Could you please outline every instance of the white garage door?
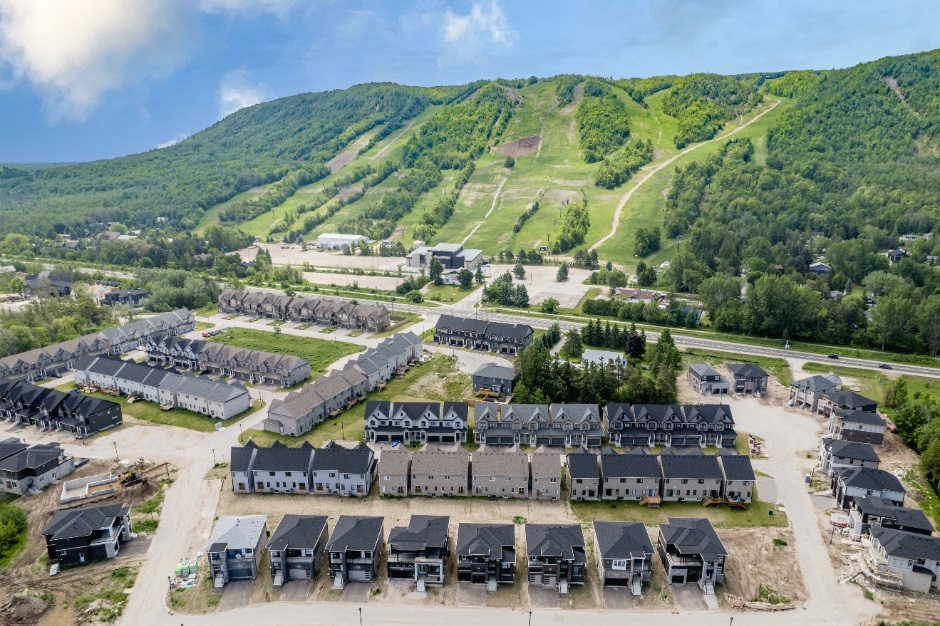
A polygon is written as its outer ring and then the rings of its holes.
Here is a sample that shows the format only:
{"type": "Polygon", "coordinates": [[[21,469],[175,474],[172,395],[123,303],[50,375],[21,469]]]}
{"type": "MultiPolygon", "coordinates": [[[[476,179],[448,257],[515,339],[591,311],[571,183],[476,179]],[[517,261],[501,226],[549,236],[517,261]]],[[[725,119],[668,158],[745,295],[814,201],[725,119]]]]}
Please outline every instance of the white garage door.
{"type": "Polygon", "coordinates": [[[309,577],[308,572],[305,568],[294,568],[288,570],[288,578],[293,580],[300,579],[304,579],[309,577]]]}

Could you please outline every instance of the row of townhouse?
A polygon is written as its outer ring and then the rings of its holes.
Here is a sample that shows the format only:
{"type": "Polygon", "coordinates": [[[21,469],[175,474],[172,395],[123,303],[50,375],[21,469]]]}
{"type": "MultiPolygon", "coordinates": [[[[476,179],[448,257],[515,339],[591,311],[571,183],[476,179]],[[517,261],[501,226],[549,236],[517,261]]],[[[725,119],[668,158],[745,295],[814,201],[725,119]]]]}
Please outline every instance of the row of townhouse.
{"type": "Polygon", "coordinates": [[[433,337],[436,343],[454,347],[462,347],[510,355],[520,354],[531,342],[534,336],[534,330],[529,325],[491,321],[447,315],[441,315],[435,327],[433,337]]]}
{"type": "Polygon", "coordinates": [[[445,443],[466,443],[469,426],[469,406],[467,402],[411,402],[367,401],[365,409],[364,432],[366,442],[400,442],[406,444],[445,443]]]}
{"type": "Polygon", "coordinates": [[[518,449],[501,450],[484,447],[470,454],[463,450],[421,450],[413,453],[402,449],[383,450],[378,463],[379,495],[401,497],[410,495],[439,496],[467,496],[531,498],[545,500],[558,500],[561,496],[562,469],[559,453],[540,449],[530,456],[518,449]]]}
{"type": "Polygon", "coordinates": [[[272,401],[263,424],[264,430],[277,433],[298,436],[306,433],[329,416],[335,416],[364,397],[367,393],[380,388],[395,374],[421,358],[423,351],[423,344],[418,336],[411,332],[405,332],[384,340],[377,346],[367,350],[354,359],[347,362],[342,370],[333,370],[297,391],[289,393],[284,399],[272,401]]]}
{"type": "Polygon", "coordinates": [[[729,364],[727,368],[731,378],[730,382],[726,379],[714,368],[707,364],[691,364],[687,371],[687,378],[690,383],[700,394],[708,396],[726,394],[733,392],[737,394],[751,394],[759,397],[766,392],[769,380],[769,374],[757,365],[745,363],[746,364],[729,364]]]}
{"type": "Polygon", "coordinates": [[[57,482],[62,478],[72,473],[75,469],[74,458],[63,451],[58,443],[29,445],[16,438],[9,438],[0,442],[0,491],[17,495],[23,495],[32,491],[37,491],[57,482]]]}
{"type": "Polygon", "coordinates": [[[756,479],[750,458],[730,450],[722,450],[716,455],[706,455],[694,448],[679,454],[668,448],[658,455],[652,455],[640,447],[622,455],[608,448],[598,455],[584,450],[575,451],[567,455],[570,496],[571,500],[632,500],[654,504],[664,501],[693,501],[714,504],[724,502],[732,505],[745,507],[752,502],[756,479]]]}
{"type": "Polygon", "coordinates": [[[190,370],[210,373],[215,375],[246,380],[251,383],[266,384],[281,387],[289,387],[308,379],[311,371],[309,361],[300,357],[248,349],[195,339],[186,339],[170,335],[160,335],[148,339],[145,345],[148,364],[163,367],[172,367],[186,371],[190,370]]]}
{"type": "Polygon", "coordinates": [[[181,374],[176,371],[112,358],[90,356],[80,359],[73,364],[74,379],[77,384],[115,390],[134,398],[158,403],[163,407],[182,408],[218,419],[225,420],[235,416],[249,409],[251,404],[249,392],[238,382],[217,381],[207,377],[181,374]]]}
{"type": "Polygon", "coordinates": [[[188,309],[180,309],[175,311],[158,315],[52,345],[5,357],[0,360],[0,378],[26,379],[31,382],[39,379],[57,377],[71,368],[75,360],[88,355],[119,355],[139,347],[150,337],[157,335],[186,333],[195,329],[195,317],[188,309]]]}
{"type": "Polygon", "coordinates": [[[604,430],[599,407],[595,404],[500,404],[489,402],[477,402],[474,406],[474,417],[475,423],[474,436],[476,443],[483,445],[519,445],[568,447],[577,446],[600,447],[604,436],[604,430]]]}
{"type": "MultiPolygon", "coordinates": [[[[210,573],[217,589],[232,580],[257,578],[264,551],[268,553],[272,583],[277,588],[290,581],[313,581],[326,566],[334,588],[343,589],[348,582],[373,582],[384,557],[388,579],[411,580],[419,592],[446,584],[450,558],[456,558],[456,578],[461,582],[486,586],[487,591],[495,592],[500,585],[514,584],[517,565],[516,525],[501,523],[458,523],[452,554],[449,516],[412,515],[406,526],[392,527],[385,536],[384,517],[340,515],[330,532],[327,516],[285,514],[267,541],[266,515],[219,518],[207,545],[210,573]]],[[[658,551],[654,549],[647,527],[637,522],[593,522],[595,558],[603,587],[626,587],[635,595],[641,595],[643,583],[650,581],[654,555],[658,553],[672,584],[698,583],[705,593],[714,593],[714,585],[724,580],[727,551],[708,519],[670,518],[658,527],[658,551]]],[[[566,596],[572,586],[586,583],[588,563],[587,545],[581,525],[565,524],[525,524],[525,557],[530,585],[554,588],[566,596]]]]}
{"type": "Polygon", "coordinates": [[[44,430],[68,431],[81,438],[121,424],[123,420],[120,404],[111,401],[83,395],[76,391],[67,393],[44,387],[20,380],[0,379],[0,418],[25,425],[32,425],[44,430]]]}
{"type": "Polygon", "coordinates": [[[388,329],[391,324],[390,313],[384,305],[374,304],[353,304],[343,301],[287,295],[261,291],[226,290],[221,293],[218,299],[218,310],[223,313],[246,315],[297,322],[356,329],[372,332],[378,332],[388,329]]]}
{"type": "Polygon", "coordinates": [[[364,497],[368,494],[374,479],[377,462],[371,449],[362,442],[350,448],[331,441],[321,448],[315,448],[307,442],[297,448],[291,448],[278,441],[266,448],[257,446],[252,440],[243,447],[231,448],[230,469],[233,492],[238,493],[290,493],[333,494],[364,497]]]}
{"type": "Polygon", "coordinates": [[[592,404],[501,404],[486,402],[477,402],[474,407],[475,443],[491,445],[574,446],[600,447],[606,434],[611,444],[626,447],[708,447],[733,448],[737,434],[734,429],[734,420],[729,406],[712,404],[694,405],[661,405],[609,403],[602,409],[592,404]]]}

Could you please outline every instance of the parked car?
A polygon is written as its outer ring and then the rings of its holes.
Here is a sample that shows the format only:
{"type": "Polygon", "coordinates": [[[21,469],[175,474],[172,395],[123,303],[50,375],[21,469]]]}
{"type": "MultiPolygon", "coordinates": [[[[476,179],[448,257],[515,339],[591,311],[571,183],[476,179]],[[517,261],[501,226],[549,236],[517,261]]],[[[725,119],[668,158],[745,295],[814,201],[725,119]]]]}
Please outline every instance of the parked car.
{"type": "Polygon", "coordinates": [[[211,331],[204,331],[202,334],[203,337],[206,338],[213,336],[211,331]]]}
{"type": "Polygon", "coordinates": [[[828,355],[828,358],[833,359],[838,359],[840,358],[838,354],[833,353],[828,355]]]}
{"type": "Polygon", "coordinates": [[[893,369],[891,365],[887,363],[881,363],[880,365],[879,363],[879,368],[887,370],[889,370],[893,369]]]}

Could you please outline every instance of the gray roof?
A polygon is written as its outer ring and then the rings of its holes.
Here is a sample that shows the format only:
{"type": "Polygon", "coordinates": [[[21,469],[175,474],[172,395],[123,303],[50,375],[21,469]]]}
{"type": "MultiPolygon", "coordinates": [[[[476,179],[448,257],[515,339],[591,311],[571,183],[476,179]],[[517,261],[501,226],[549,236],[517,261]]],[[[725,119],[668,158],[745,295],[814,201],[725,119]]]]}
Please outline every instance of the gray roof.
{"type": "Polygon", "coordinates": [[[491,378],[506,380],[514,380],[516,377],[515,368],[511,366],[504,366],[491,362],[483,365],[473,372],[473,376],[477,376],[491,378]]]}
{"type": "Polygon", "coordinates": [[[933,532],[933,526],[924,512],[920,509],[901,507],[897,506],[893,501],[884,498],[872,496],[856,497],[853,503],[853,508],[857,508],[863,514],[893,519],[897,524],[906,528],[913,528],[933,532]]]}
{"type": "Polygon", "coordinates": [[[597,479],[601,476],[598,464],[598,455],[586,452],[583,448],[580,450],[569,453],[567,458],[569,474],[572,479],[597,479]]]}
{"type": "Polygon", "coordinates": [[[894,474],[880,469],[857,467],[837,469],[840,480],[848,487],[877,491],[890,491],[907,493],[900,481],[894,474]]]}
{"type": "Polygon", "coordinates": [[[394,548],[400,551],[420,551],[429,548],[444,549],[447,545],[449,521],[449,516],[411,515],[408,527],[394,527],[390,530],[387,542],[390,550],[394,548]]]}
{"type": "Polygon", "coordinates": [[[555,477],[560,478],[561,474],[561,469],[560,454],[556,452],[545,451],[545,448],[541,448],[531,455],[531,473],[533,478],[548,478],[555,477]]]}
{"type": "Polygon", "coordinates": [[[878,540],[889,556],[904,559],[924,559],[936,561],[940,561],[940,538],[875,526],[872,526],[870,530],[872,537],[878,540]]]}
{"type": "Polygon", "coordinates": [[[373,461],[373,452],[367,445],[361,442],[353,448],[347,448],[331,440],[325,447],[315,450],[311,471],[326,470],[334,470],[340,473],[361,474],[368,474],[373,461]]]}
{"type": "Polygon", "coordinates": [[[855,410],[857,411],[843,412],[837,410],[836,414],[843,423],[852,423],[884,427],[886,422],[875,412],[855,410]]]}
{"type": "Polygon", "coordinates": [[[566,560],[577,560],[579,555],[583,559],[585,542],[581,526],[577,524],[535,524],[527,523],[525,527],[526,541],[526,552],[528,556],[554,556],[566,560]]]}
{"type": "Polygon", "coordinates": [[[231,452],[230,471],[237,472],[245,472],[249,470],[250,464],[255,455],[258,448],[254,441],[250,441],[243,447],[232,447],[231,452]]]}
{"type": "Polygon", "coordinates": [[[752,378],[767,377],[768,373],[758,366],[750,363],[745,363],[741,364],[729,364],[727,367],[732,376],[736,378],[752,378]]]}
{"type": "Polygon", "coordinates": [[[609,448],[600,455],[600,460],[603,477],[608,478],[660,478],[661,470],[656,457],[648,454],[633,451],[626,454],[620,454],[609,448]]]}
{"type": "Polygon", "coordinates": [[[44,444],[38,444],[2,459],[0,459],[0,470],[14,472],[18,472],[25,469],[35,469],[57,459],[64,454],[62,450],[56,443],[50,445],[44,444]]]}
{"type": "Polygon", "coordinates": [[[612,522],[594,521],[594,528],[595,539],[603,559],[626,559],[639,558],[652,555],[654,550],[645,525],[637,522],[612,522]]]}
{"type": "Polygon", "coordinates": [[[529,463],[527,454],[517,449],[505,450],[498,450],[487,447],[483,447],[472,454],[472,472],[474,477],[503,476],[523,477],[528,480],[529,472],[529,463]]]}
{"type": "Polygon", "coordinates": [[[275,550],[300,549],[314,549],[327,527],[328,516],[321,516],[290,514],[285,514],[272,535],[267,545],[268,549],[275,550]]]}
{"type": "Polygon", "coordinates": [[[297,448],[291,448],[279,441],[275,441],[269,448],[258,448],[252,471],[309,471],[311,459],[314,453],[314,448],[308,443],[297,448]]]}
{"type": "Polygon", "coordinates": [[[384,518],[371,516],[353,516],[341,515],[336,522],[332,533],[327,544],[327,551],[333,552],[354,551],[365,551],[376,550],[381,540],[384,518]]]}
{"type": "Polygon", "coordinates": [[[429,411],[434,419],[440,419],[441,415],[441,405],[439,402],[417,401],[409,401],[405,402],[395,402],[391,412],[395,414],[401,411],[409,418],[413,420],[419,419],[425,411],[429,411]]]}
{"type": "Polygon", "coordinates": [[[458,526],[457,540],[455,551],[457,555],[472,556],[485,556],[491,558],[502,558],[505,547],[514,551],[515,539],[515,526],[511,524],[499,524],[469,523],[461,522],[458,526]]]}
{"type": "Polygon", "coordinates": [[[744,481],[754,481],[756,479],[750,457],[745,455],[735,454],[717,454],[727,480],[744,481]]]}
{"type": "Polygon", "coordinates": [[[864,461],[875,462],[880,462],[880,458],[874,449],[870,444],[858,442],[841,440],[835,440],[827,438],[823,440],[825,448],[831,452],[833,456],[864,461]]]}
{"type": "Polygon", "coordinates": [[[456,451],[422,450],[415,452],[412,458],[411,475],[468,475],[470,459],[469,454],[462,449],[456,451]]]}
{"type": "Polygon", "coordinates": [[[258,544],[260,539],[266,532],[266,515],[253,515],[249,516],[226,516],[219,519],[209,539],[207,552],[220,552],[227,549],[254,549],[258,544]],[[219,550],[219,546],[223,547],[219,550]]]}
{"type": "Polygon", "coordinates": [[[410,466],[411,455],[406,449],[387,449],[382,451],[379,458],[378,469],[378,474],[393,476],[408,475],[410,466]]]}
{"type": "Polygon", "coordinates": [[[838,406],[850,409],[859,409],[863,407],[873,405],[877,406],[877,401],[865,397],[852,391],[839,391],[833,390],[825,394],[825,397],[838,406]]]}
{"type": "Polygon", "coordinates": [[[820,375],[816,375],[794,382],[790,385],[800,389],[815,392],[826,392],[836,387],[836,383],[824,376],[820,375]]]}
{"type": "Polygon", "coordinates": [[[469,412],[469,404],[466,402],[444,402],[441,414],[442,418],[452,413],[463,420],[464,422],[468,422],[469,412]]]}
{"type": "Polygon", "coordinates": [[[702,555],[707,560],[714,560],[719,556],[727,556],[728,553],[709,520],[697,518],[673,518],[669,517],[666,524],[659,524],[661,534],[668,545],[675,545],[679,555],[702,555]]]}
{"type": "Polygon", "coordinates": [[[722,473],[718,461],[714,456],[708,455],[693,456],[670,454],[661,454],[659,458],[663,471],[663,478],[722,479],[722,473]]]}
{"type": "Polygon", "coordinates": [[[453,316],[444,314],[439,317],[436,328],[449,328],[456,331],[472,331],[487,335],[496,335],[512,339],[522,339],[533,332],[531,326],[520,324],[480,320],[453,316]]]}
{"type": "Polygon", "coordinates": [[[129,508],[121,503],[96,507],[87,507],[57,511],[42,533],[52,541],[90,537],[100,530],[111,526],[116,518],[121,518],[129,513],[129,508]]]}
{"type": "Polygon", "coordinates": [[[700,378],[707,376],[715,376],[720,377],[720,373],[714,368],[708,364],[691,364],[688,368],[692,371],[700,378]]]}

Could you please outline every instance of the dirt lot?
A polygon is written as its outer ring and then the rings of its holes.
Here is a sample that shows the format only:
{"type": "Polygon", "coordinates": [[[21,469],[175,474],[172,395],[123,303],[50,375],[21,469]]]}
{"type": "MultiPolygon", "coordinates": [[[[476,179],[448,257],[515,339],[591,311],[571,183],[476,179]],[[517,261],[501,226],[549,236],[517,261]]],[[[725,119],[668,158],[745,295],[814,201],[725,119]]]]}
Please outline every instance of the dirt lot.
{"type": "MultiPolygon", "coordinates": [[[[24,496],[15,503],[27,513],[29,529],[27,546],[13,565],[6,569],[0,583],[0,599],[11,599],[12,604],[0,605],[0,625],[39,624],[53,626],[75,623],[75,617],[69,607],[77,596],[100,591],[111,573],[120,568],[137,568],[144,562],[150,541],[143,533],[123,547],[118,557],[107,561],[66,569],[54,577],[49,577],[45,541],[41,533],[56,510],[61,508],[59,501],[61,487],[53,487],[37,496],[24,496]],[[22,592],[27,588],[33,591],[29,595],[22,592]],[[13,599],[15,594],[20,594],[19,598],[13,599]],[[50,611],[53,602],[56,607],[50,611]]],[[[71,507],[123,503],[135,508],[154,495],[161,484],[162,470],[148,480],[105,497],[92,501],[80,501],[66,505],[71,507]]],[[[115,470],[115,463],[108,461],[93,461],[76,471],[69,479],[78,478],[115,470]]]]}
{"type": "MultiPolygon", "coordinates": [[[[518,282],[525,285],[529,295],[530,305],[536,305],[548,298],[552,297],[559,301],[561,308],[574,308],[592,286],[583,283],[591,274],[590,270],[569,268],[569,280],[563,283],[556,282],[558,267],[550,265],[545,266],[525,266],[526,276],[524,280],[518,282]]],[[[494,278],[506,272],[511,272],[514,266],[506,264],[495,264],[490,267],[488,275],[494,278]]]]}
{"type": "Polygon", "coordinates": [[[325,272],[303,272],[303,278],[313,283],[324,285],[331,285],[344,286],[356,284],[363,289],[393,290],[403,280],[395,276],[373,276],[348,274],[325,272]]]}
{"type": "MultiPolygon", "coordinates": [[[[260,243],[256,245],[266,248],[271,255],[273,264],[278,265],[291,265],[298,267],[308,263],[316,267],[332,268],[336,267],[349,268],[360,268],[369,270],[397,272],[399,264],[407,266],[407,260],[403,257],[381,257],[377,256],[367,257],[343,255],[340,251],[326,252],[310,249],[303,251],[301,246],[293,245],[287,248],[281,248],[281,244],[268,244],[260,243]]],[[[249,261],[254,259],[258,248],[251,247],[237,251],[243,260],[249,261]]]]}
{"type": "Polygon", "coordinates": [[[537,135],[533,136],[527,137],[514,141],[503,144],[493,149],[493,152],[504,154],[514,157],[525,155],[536,151],[541,141],[541,137],[537,135]]]}

